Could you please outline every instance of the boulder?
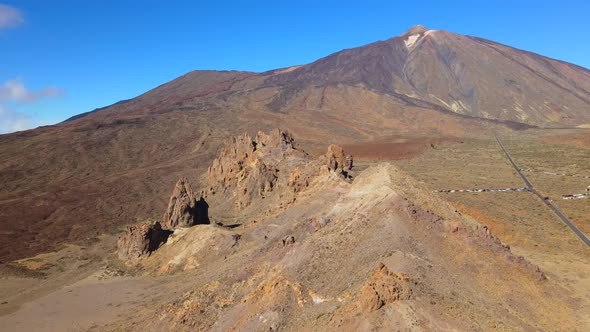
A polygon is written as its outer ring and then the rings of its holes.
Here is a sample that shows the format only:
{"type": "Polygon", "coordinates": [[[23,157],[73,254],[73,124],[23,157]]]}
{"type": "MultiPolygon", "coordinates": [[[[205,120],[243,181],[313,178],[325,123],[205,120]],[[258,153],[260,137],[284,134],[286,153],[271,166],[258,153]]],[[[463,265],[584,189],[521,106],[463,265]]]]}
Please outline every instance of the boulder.
{"type": "Polygon", "coordinates": [[[381,263],[377,269],[369,279],[364,284],[358,296],[359,305],[361,310],[365,312],[371,312],[379,309],[385,305],[397,301],[410,299],[412,295],[412,281],[408,276],[402,273],[394,273],[389,271],[385,265],[381,263]]]}
{"type": "Polygon", "coordinates": [[[295,243],[295,239],[294,236],[290,235],[288,235],[284,237],[281,242],[281,246],[285,247],[286,246],[293,245],[295,243]]]}
{"type": "Polygon", "coordinates": [[[310,183],[311,177],[308,173],[306,168],[301,167],[297,167],[289,174],[289,178],[287,184],[287,185],[292,188],[294,193],[297,193],[308,187],[310,183]]]}
{"type": "Polygon", "coordinates": [[[146,257],[159,248],[162,244],[166,242],[171,232],[164,230],[159,222],[145,222],[139,224],[127,227],[125,232],[118,240],[118,249],[117,251],[118,257],[128,265],[136,265],[141,259],[146,257]]]}
{"type": "Polygon", "coordinates": [[[162,228],[172,230],[181,227],[189,227],[198,224],[209,224],[208,211],[208,205],[202,197],[198,199],[193,192],[190,184],[187,179],[183,178],[177,182],[170,198],[168,206],[163,218],[162,228]]]}
{"type": "Polygon", "coordinates": [[[324,156],[326,161],[326,165],[329,171],[333,172],[342,177],[346,179],[352,178],[351,173],[353,166],[353,157],[350,155],[345,155],[342,147],[335,145],[329,145],[328,150],[324,156]]]}
{"type": "Polygon", "coordinates": [[[339,146],[335,145],[330,145],[325,155],[327,160],[327,165],[330,171],[336,171],[345,167],[346,161],[346,157],[344,154],[343,148],[339,146]]]}

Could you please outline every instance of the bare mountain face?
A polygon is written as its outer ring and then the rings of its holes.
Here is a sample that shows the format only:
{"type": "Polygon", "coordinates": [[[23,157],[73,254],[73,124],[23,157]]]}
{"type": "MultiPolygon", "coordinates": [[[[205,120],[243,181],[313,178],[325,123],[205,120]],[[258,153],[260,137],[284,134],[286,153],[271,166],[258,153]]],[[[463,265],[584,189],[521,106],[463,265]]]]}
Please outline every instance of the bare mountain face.
{"type": "Polygon", "coordinates": [[[571,127],[590,123],[590,72],[583,68],[481,39],[415,27],[399,37],[336,53],[310,64],[261,73],[242,72],[194,71],[132,99],[75,117],[61,124],[0,136],[0,224],[0,260],[10,260],[53,249],[62,242],[88,241],[105,232],[119,232],[119,227],[147,218],[161,219],[167,193],[177,179],[185,176],[200,188],[205,180],[202,176],[226,138],[246,132],[253,136],[257,131],[280,127],[294,134],[307,152],[318,155],[329,142],[353,147],[355,155],[365,153],[385,159],[410,157],[434,143],[459,141],[462,137],[488,132],[531,127],[571,127]]]}
{"type": "MultiPolygon", "coordinates": [[[[218,101],[231,102],[250,101],[258,109],[281,113],[301,111],[292,107],[301,98],[311,99],[303,109],[318,111],[329,109],[325,96],[326,89],[337,89],[341,98],[352,93],[340,89],[357,89],[391,99],[401,108],[418,107],[471,119],[503,123],[514,126],[565,127],[590,123],[588,108],[590,101],[590,71],[582,67],[513,48],[483,39],[415,26],[400,36],[332,54],[310,64],[261,73],[200,71],[192,72],[136,98],[105,109],[118,112],[149,111],[161,112],[175,110],[181,107],[205,109],[216,109],[214,105],[220,106],[218,101]],[[320,87],[322,95],[314,106],[314,94],[320,87]]],[[[240,111],[248,107],[241,105],[240,111]]]]}
{"type": "Polygon", "coordinates": [[[464,36],[438,30],[429,30],[421,26],[417,26],[398,37],[356,48],[341,51],[287,73],[278,74],[267,79],[266,83],[284,87],[280,95],[273,99],[273,110],[279,111],[297,92],[312,84],[325,86],[343,84],[361,87],[386,95],[409,104],[449,111],[462,115],[493,120],[509,121],[544,127],[578,125],[590,121],[588,106],[590,102],[590,71],[581,67],[544,57],[479,38],[464,36]]]}

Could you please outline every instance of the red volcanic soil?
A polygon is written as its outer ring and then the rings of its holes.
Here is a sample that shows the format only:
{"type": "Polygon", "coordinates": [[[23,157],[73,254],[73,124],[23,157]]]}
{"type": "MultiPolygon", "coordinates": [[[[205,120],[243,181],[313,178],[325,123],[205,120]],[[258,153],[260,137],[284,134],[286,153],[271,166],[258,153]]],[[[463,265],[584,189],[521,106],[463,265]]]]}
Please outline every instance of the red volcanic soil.
{"type": "Polygon", "coordinates": [[[573,145],[577,147],[586,148],[590,148],[590,129],[580,129],[575,132],[559,135],[555,135],[544,137],[543,141],[547,143],[552,143],[573,145]]]}
{"type": "Polygon", "coordinates": [[[396,136],[392,136],[371,141],[347,144],[343,145],[345,152],[353,155],[356,160],[392,160],[409,159],[421,154],[426,150],[436,148],[438,144],[459,143],[460,139],[454,138],[413,137],[396,136]]]}

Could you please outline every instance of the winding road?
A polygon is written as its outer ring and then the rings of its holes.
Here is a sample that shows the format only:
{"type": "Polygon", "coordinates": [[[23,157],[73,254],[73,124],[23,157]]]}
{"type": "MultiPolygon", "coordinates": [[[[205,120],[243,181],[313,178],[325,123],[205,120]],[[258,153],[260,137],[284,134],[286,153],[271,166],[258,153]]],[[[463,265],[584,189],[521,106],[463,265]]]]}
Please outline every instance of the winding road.
{"type": "Polygon", "coordinates": [[[516,171],[522,179],[531,193],[535,194],[554,214],[555,214],[576,234],[578,238],[584,242],[590,248],[590,239],[573,224],[551,201],[547,199],[536,190],[532,184],[521,171],[520,169],[513,160],[509,153],[504,146],[497,135],[495,135],[496,140],[502,150],[516,171]]]}

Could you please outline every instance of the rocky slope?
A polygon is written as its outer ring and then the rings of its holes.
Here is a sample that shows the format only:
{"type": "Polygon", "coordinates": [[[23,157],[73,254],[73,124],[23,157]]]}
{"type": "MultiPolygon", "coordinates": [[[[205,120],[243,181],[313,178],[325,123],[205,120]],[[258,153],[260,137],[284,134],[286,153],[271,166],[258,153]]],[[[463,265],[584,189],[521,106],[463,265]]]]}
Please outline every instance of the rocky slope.
{"type": "MultiPolygon", "coordinates": [[[[163,199],[177,180],[185,175],[197,187],[204,189],[207,179],[200,176],[210,165],[226,138],[246,132],[253,136],[259,131],[279,126],[301,138],[301,145],[315,156],[322,154],[329,143],[355,147],[355,153],[365,153],[377,159],[409,158],[436,143],[460,140],[464,137],[530,126],[555,127],[590,124],[588,109],[590,80],[586,69],[481,39],[416,26],[398,37],[339,52],[310,64],[262,73],[202,71],[191,72],[135,98],[73,118],[61,124],[0,136],[0,241],[7,244],[0,249],[0,260],[11,260],[54,249],[61,243],[91,241],[104,232],[116,232],[125,225],[149,218],[160,220],[167,202],[163,199]]],[[[272,182],[273,170],[257,165],[252,171],[272,182]]]]}
{"type": "Polygon", "coordinates": [[[110,329],[154,331],[165,330],[187,331],[198,330],[226,331],[247,330],[390,330],[394,328],[416,330],[484,330],[494,328],[502,330],[543,330],[558,326],[566,330],[574,328],[576,306],[567,290],[555,283],[534,265],[515,255],[484,227],[462,215],[396,168],[386,163],[366,169],[352,178],[334,170],[335,160],[346,160],[344,153],[330,159],[339,148],[331,147],[327,155],[315,159],[295,148],[291,135],[277,130],[268,135],[260,133],[254,138],[244,135],[230,140],[207,175],[218,188],[207,193],[213,224],[180,228],[162,245],[139,263],[145,274],[161,275],[162,280],[192,280],[179,286],[184,292],[171,301],[150,304],[121,321],[104,327],[110,329]],[[295,188],[290,180],[294,170],[302,167],[308,185],[295,188]],[[258,163],[276,169],[271,186],[268,178],[256,173],[258,163]],[[250,194],[250,205],[244,206],[240,194],[250,194]],[[228,219],[233,215],[238,223],[230,225],[218,221],[228,219]],[[228,197],[237,209],[228,209],[224,203],[228,197]],[[224,191],[219,183],[227,183],[224,191]]]}

